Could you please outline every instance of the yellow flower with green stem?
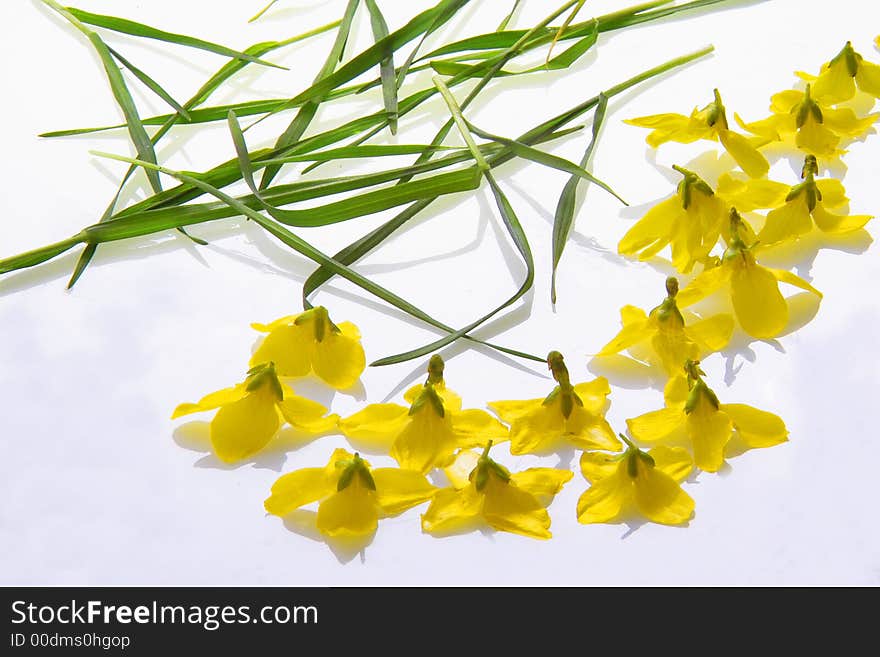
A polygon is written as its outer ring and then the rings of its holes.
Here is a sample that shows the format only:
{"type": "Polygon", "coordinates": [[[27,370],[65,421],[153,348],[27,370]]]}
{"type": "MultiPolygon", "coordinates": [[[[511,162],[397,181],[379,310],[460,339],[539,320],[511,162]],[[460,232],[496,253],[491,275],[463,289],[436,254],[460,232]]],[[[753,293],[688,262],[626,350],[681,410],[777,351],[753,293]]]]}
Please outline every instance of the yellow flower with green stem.
{"type": "Polygon", "coordinates": [[[578,521],[583,524],[604,523],[627,519],[638,514],[653,522],[670,525],[684,524],[693,516],[695,502],[680,486],[693,469],[693,462],[685,449],[660,446],[645,452],[636,447],[625,435],[619,434],[628,447],[622,453],[584,452],[580,460],[581,473],[591,484],[578,500],[577,509],[578,521]]]}
{"type": "Polygon", "coordinates": [[[688,273],[696,263],[704,260],[715,246],[724,228],[725,205],[708,184],[693,172],[674,164],[673,168],[683,176],[676,194],[654,206],[628,230],[619,243],[618,250],[621,255],[638,255],[640,260],[647,260],[655,256],[667,246],[671,247],[672,264],[680,273],[688,273]]]}
{"type": "Polygon", "coordinates": [[[354,537],[372,534],[377,528],[379,519],[397,515],[432,498],[438,489],[429,483],[422,473],[410,470],[394,468],[372,468],[358,453],[352,454],[341,448],[334,451],[325,467],[304,468],[282,475],[273,485],[264,505],[267,512],[282,517],[308,504],[319,502],[316,520],[317,529],[327,537],[354,537]]]}
{"type": "Polygon", "coordinates": [[[866,60],[852,48],[852,44],[848,41],[840,52],[833,58],[822,66],[818,77],[798,71],[799,77],[811,83],[813,96],[823,103],[831,105],[848,101],[855,96],[856,88],[876,98],[880,98],[880,66],[866,60]]]}
{"type": "Polygon", "coordinates": [[[803,182],[793,186],[769,180],[737,180],[727,175],[719,181],[718,194],[723,196],[741,211],[750,211],[756,209],[770,209],[763,227],[756,237],[764,246],[795,239],[811,232],[814,223],[822,232],[840,234],[862,229],[873,216],[837,214],[827,209],[845,206],[848,202],[842,183],[836,179],[817,179],[818,165],[815,155],[807,155],[802,171],[803,182]]]}
{"type": "Polygon", "coordinates": [[[718,141],[748,176],[758,178],[763,177],[769,171],[769,163],[747,137],[730,130],[725,109],[719,91],[714,89],[714,101],[701,109],[694,108],[690,116],[674,113],[666,113],[641,117],[623,121],[631,125],[653,129],[646,139],[650,146],[656,148],[666,142],[690,143],[702,139],[718,141]]]}
{"type": "Polygon", "coordinates": [[[333,323],[326,309],[321,305],[295,315],[283,317],[268,324],[253,323],[252,327],[267,334],[254,353],[251,364],[271,361],[275,363],[278,374],[283,377],[302,377],[312,372],[333,388],[346,389],[355,384],[365,368],[365,356],[357,327],[349,322],[333,323]]]}
{"type": "Polygon", "coordinates": [[[808,83],[804,91],[788,90],[773,95],[771,99],[771,117],[747,124],[738,119],[743,128],[769,142],[788,142],[793,140],[797,148],[821,158],[834,158],[846,152],[839,147],[842,139],[853,139],[866,135],[879,115],[873,114],[861,118],[849,107],[834,108],[820,104],[812,95],[812,87],[808,83]]]}
{"type": "Polygon", "coordinates": [[[489,402],[488,406],[505,422],[510,425],[510,449],[512,454],[539,453],[554,449],[561,443],[567,443],[581,449],[619,449],[620,444],[604,416],[607,399],[610,389],[607,379],[599,377],[589,382],[572,385],[562,354],[556,350],[548,354],[547,362],[557,385],[546,398],[540,399],[489,402]]]}
{"type": "Polygon", "coordinates": [[[507,439],[508,429],[485,411],[477,409],[462,410],[460,397],[446,386],[443,376],[445,365],[440,355],[433,355],[429,362],[427,379],[424,384],[412,387],[404,395],[409,407],[391,403],[370,405],[340,422],[340,431],[351,440],[364,441],[388,451],[403,468],[424,472],[446,464],[457,449],[481,445],[486,438],[507,439]]]}
{"type": "Polygon", "coordinates": [[[677,376],[670,380],[664,392],[666,403],[665,408],[627,420],[629,431],[636,440],[649,443],[685,440],[692,446],[695,464],[701,469],[710,472],[717,472],[724,463],[726,448],[736,432],[748,448],[764,448],[787,441],[788,432],[784,423],[777,415],[742,404],[721,404],[716,394],[703,380],[704,373],[699,366],[699,361],[688,360],[684,367],[687,377],[677,376]]]}
{"type": "Polygon", "coordinates": [[[621,309],[622,330],[596,355],[600,357],[608,356],[627,350],[635,357],[646,362],[659,365],[670,375],[677,373],[685,360],[698,358],[722,349],[728,344],[734,327],[733,317],[725,312],[703,320],[692,313],[688,313],[688,322],[678,307],[676,299],[679,289],[678,279],[670,276],[666,281],[667,298],[647,314],[642,309],[629,305],[621,309]]]}
{"type": "Polygon", "coordinates": [[[210,424],[210,440],[216,456],[224,462],[233,463],[252,456],[264,448],[276,434],[284,421],[298,431],[308,435],[318,435],[336,429],[339,416],[333,414],[326,417],[327,409],[319,403],[297,395],[290,388],[279,381],[274,363],[270,362],[256,365],[250,369],[244,382],[209,394],[196,403],[182,403],[172,413],[172,419],[194,413],[219,409],[210,424]]]}
{"type": "Polygon", "coordinates": [[[470,527],[480,519],[494,529],[540,539],[551,539],[551,519],[545,508],[573,475],[570,471],[551,468],[531,468],[514,474],[488,456],[492,443],[490,439],[479,457],[471,451],[462,452],[448,471],[452,486],[439,490],[422,516],[422,529],[427,533],[445,535],[470,527]],[[453,472],[464,469],[469,472],[465,477],[457,476],[453,472]]]}
{"type": "Polygon", "coordinates": [[[679,307],[687,307],[726,287],[729,294],[737,321],[746,333],[756,338],[765,339],[773,338],[781,333],[788,323],[789,313],[788,303],[779,289],[779,283],[783,282],[815,294],[821,299],[821,293],[800,277],[790,272],[766,267],[758,263],[753,252],[756,242],[746,245],[743,235],[751,232],[735,209],[730,210],[731,239],[719,263],[702,271],[678,294],[677,299],[679,307]]]}

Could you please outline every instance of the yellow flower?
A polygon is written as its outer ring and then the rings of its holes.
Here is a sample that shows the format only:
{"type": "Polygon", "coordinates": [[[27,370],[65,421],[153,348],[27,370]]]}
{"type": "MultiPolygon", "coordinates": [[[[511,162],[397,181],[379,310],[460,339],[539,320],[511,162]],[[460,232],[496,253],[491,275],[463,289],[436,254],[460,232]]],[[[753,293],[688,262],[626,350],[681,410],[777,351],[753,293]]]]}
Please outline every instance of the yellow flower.
{"type": "Polygon", "coordinates": [[[627,517],[637,512],[653,522],[671,525],[686,523],[694,513],[694,500],[681,488],[680,483],[692,472],[693,466],[689,453],[681,448],[657,447],[646,453],[640,450],[621,434],[628,447],[623,453],[611,454],[596,452],[585,452],[580,459],[581,472],[592,485],[578,500],[577,513],[579,522],[585,524],[610,522],[627,517]]]}
{"type": "Polygon", "coordinates": [[[842,138],[857,138],[867,134],[878,115],[874,113],[860,119],[851,108],[845,107],[834,108],[823,106],[812,96],[811,85],[807,84],[805,91],[788,90],[775,94],[771,99],[771,117],[748,124],[740,123],[743,128],[769,141],[789,141],[793,136],[795,145],[800,149],[817,157],[832,158],[846,152],[838,147],[842,138]]]}
{"type": "Polygon", "coordinates": [[[330,319],[326,308],[318,306],[297,315],[283,317],[266,325],[256,323],[251,325],[257,330],[268,334],[254,353],[251,364],[270,361],[276,362],[278,375],[285,377],[300,377],[312,372],[333,388],[346,389],[355,384],[365,368],[365,356],[360,341],[360,333],[355,325],[345,321],[336,326],[330,319]]]}
{"type": "Polygon", "coordinates": [[[824,104],[835,104],[847,101],[854,97],[857,86],[862,91],[876,98],[880,97],[880,66],[867,61],[852,48],[851,42],[848,41],[842,50],[833,59],[822,65],[819,76],[813,76],[799,71],[798,76],[811,83],[814,97],[824,104]]]}
{"type": "Polygon", "coordinates": [[[469,526],[480,519],[495,529],[541,539],[551,539],[551,519],[545,508],[552,499],[573,476],[570,471],[550,468],[532,468],[514,474],[487,456],[493,441],[489,441],[480,457],[469,451],[461,453],[454,466],[473,466],[464,482],[453,479],[453,486],[439,490],[422,518],[423,532],[442,535],[453,533],[469,526]]]}
{"type": "Polygon", "coordinates": [[[737,320],[745,332],[754,337],[762,339],[775,337],[783,331],[788,322],[789,313],[788,304],[779,289],[778,282],[783,282],[816,294],[821,299],[821,293],[800,277],[788,271],[768,268],[758,264],[752,251],[756,244],[746,245],[741,235],[743,222],[736,210],[731,209],[731,240],[719,264],[700,272],[679,294],[677,298],[679,307],[688,307],[727,285],[737,320]]]}
{"type": "Polygon", "coordinates": [[[667,296],[665,300],[646,315],[642,309],[630,305],[624,306],[621,310],[622,329],[597,355],[608,356],[626,349],[635,356],[650,363],[659,363],[669,375],[679,372],[682,363],[688,359],[695,359],[724,348],[730,340],[734,325],[733,317],[728,314],[719,314],[707,319],[700,319],[691,313],[687,324],[676,302],[679,284],[675,277],[669,277],[666,282],[667,296]]]}
{"type": "Polygon", "coordinates": [[[675,195],[657,204],[630,228],[619,243],[618,250],[621,255],[638,255],[640,260],[648,260],[671,244],[672,264],[681,273],[688,273],[695,263],[706,258],[717,242],[723,228],[725,211],[725,204],[713,191],[709,185],[694,173],[677,166],[672,167],[684,176],[675,195]]]}
{"type": "Polygon", "coordinates": [[[548,356],[548,365],[558,384],[545,399],[489,402],[489,407],[505,422],[511,425],[510,431],[511,453],[515,455],[542,452],[552,449],[562,440],[582,449],[620,449],[620,444],[604,417],[607,396],[610,392],[608,381],[603,377],[572,386],[562,354],[553,350],[548,356]]]}
{"type": "Polygon", "coordinates": [[[667,441],[685,438],[692,444],[695,464],[704,471],[717,472],[724,462],[725,450],[735,430],[749,448],[769,447],[786,441],[788,432],[783,421],[777,415],[742,404],[721,404],[716,395],[703,381],[704,372],[699,368],[699,362],[688,360],[685,366],[687,377],[678,376],[670,380],[664,392],[666,403],[665,408],[627,420],[629,431],[637,440],[645,442],[667,441]]]}
{"type": "Polygon", "coordinates": [[[343,449],[336,449],[325,468],[305,468],[283,475],[273,484],[270,497],[265,500],[265,510],[274,515],[284,516],[305,505],[320,501],[317,514],[317,527],[320,532],[331,537],[368,535],[375,531],[380,518],[397,515],[432,498],[438,489],[429,483],[421,473],[410,470],[391,468],[371,469],[370,464],[357,453],[353,455],[343,449]]]}
{"type": "Polygon", "coordinates": [[[740,210],[770,209],[763,227],[756,238],[764,245],[795,239],[811,231],[814,222],[819,229],[828,233],[844,233],[861,229],[872,217],[868,215],[857,215],[835,214],[826,209],[845,205],[848,201],[842,183],[835,179],[814,180],[818,172],[818,164],[814,155],[806,155],[802,176],[804,182],[794,186],[767,180],[757,181],[752,180],[740,181],[727,176],[720,180],[717,192],[740,210]]]}
{"type": "Polygon", "coordinates": [[[632,125],[653,129],[646,139],[650,146],[655,148],[668,141],[683,143],[690,143],[702,139],[719,141],[742,169],[750,176],[757,178],[763,177],[769,169],[768,161],[747,138],[729,129],[726,113],[719,91],[714,89],[714,101],[700,110],[695,107],[689,116],[674,113],[658,114],[623,121],[632,125]]]}
{"type": "Polygon", "coordinates": [[[242,460],[258,452],[266,446],[280,428],[282,421],[286,421],[300,432],[310,435],[322,434],[337,428],[338,416],[334,414],[324,417],[328,410],[317,402],[298,396],[287,386],[279,382],[274,363],[270,362],[254,366],[248,371],[246,380],[230,388],[223,389],[209,394],[196,403],[182,403],[173,411],[172,419],[198,412],[219,409],[210,424],[210,439],[215,453],[220,460],[230,463],[242,460]]]}
{"type": "Polygon", "coordinates": [[[508,429],[486,412],[478,409],[461,410],[461,398],[446,387],[443,377],[444,363],[438,354],[430,359],[426,383],[409,388],[404,397],[411,406],[407,407],[396,404],[372,404],[339,423],[341,432],[351,439],[369,442],[376,446],[389,450],[391,455],[404,468],[425,472],[448,463],[456,449],[475,446],[483,443],[487,438],[507,439],[508,429]]]}

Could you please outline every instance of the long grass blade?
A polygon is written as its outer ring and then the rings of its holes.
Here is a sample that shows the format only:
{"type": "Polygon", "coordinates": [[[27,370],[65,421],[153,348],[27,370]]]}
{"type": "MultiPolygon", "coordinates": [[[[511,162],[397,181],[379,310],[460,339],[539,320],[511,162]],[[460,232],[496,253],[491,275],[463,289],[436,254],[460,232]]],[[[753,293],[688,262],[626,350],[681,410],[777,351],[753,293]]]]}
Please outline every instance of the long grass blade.
{"type": "MultiPolygon", "coordinates": [[[[383,100],[388,119],[388,125],[393,136],[397,133],[398,115],[397,81],[393,57],[393,53],[389,51],[387,55],[380,63],[380,77],[382,81],[383,100]]],[[[379,43],[388,36],[389,32],[387,23],[380,9],[374,0],[365,0],[370,15],[371,25],[375,40],[379,43]]]]}
{"type": "MultiPolygon", "coordinates": [[[[336,38],[327,58],[315,79],[315,85],[330,75],[334,70],[344,51],[358,4],[358,0],[349,0],[339,27],[336,38]]],[[[275,149],[280,150],[298,142],[305,132],[317,112],[322,97],[312,97],[301,105],[295,117],[275,143],[275,149]]],[[[259,186],[263,189],[269,186],[271,182],[280,170],[281,165],[275,165],[265,169],[259,186]]]]}
{"type": "Polygon", "coordinates": [[[515,0],[512,7],[510,11],[503,19],[497,28],[496,27],[496,32],[502,32],[506,30],[508,25],[512,19],[520,4],[522,0],[515,0]]]}
{"type": "MultiPolygon", "coordinates": [[[[551,301],[555,305],[557,300],[556,285],[558,267],[574,222],[577,190],[581,177],[573,174],[562,190],[555,210],[552,237],[551,301]]],[[[606,114],[608,98],[605,94],[600,94],[594,114],[591,139],[579,165],[584,168],[588,166],[597,143],[600,130],[606,114]]]]}
{"type": "Polygon", "coordinates": [[[290,70],[286,67],[272,63],[222,45],[185,35],[168,32],[130,20],[117,17],[96,14],[74,8],[66,8],[68,12],[83,23],[138,37],[147,38],[203,50],[217,54],[284,70],[290,70]]]}
{"type": "Polygon", "coordinates": [[[148,88],[169,105],[184,119],[188,121],[190,117],[185,108],[178,103],[170,94],[146,73],[134,65],[113,48],[108,46],[110,53],[139,80],[148,88]]]}
{"type": "Polygon", "coordinates": [[[276,4],[277,0],[270,0],[270,2],[265,6],[256,14],[249,19],[247,23],[252,23],[256,21],[261,17],[275,4],[276,4]]]}
{"type": "Polygon", "coordinates": [[[561,26],[559,27],[554,35],[547,53],[546,62],[549,63],[554,48],[560,37],[566,30],[583,7],[585,3],[585,0],[579,0],[579,1],[568,16],[564,20],[561,26]]]}

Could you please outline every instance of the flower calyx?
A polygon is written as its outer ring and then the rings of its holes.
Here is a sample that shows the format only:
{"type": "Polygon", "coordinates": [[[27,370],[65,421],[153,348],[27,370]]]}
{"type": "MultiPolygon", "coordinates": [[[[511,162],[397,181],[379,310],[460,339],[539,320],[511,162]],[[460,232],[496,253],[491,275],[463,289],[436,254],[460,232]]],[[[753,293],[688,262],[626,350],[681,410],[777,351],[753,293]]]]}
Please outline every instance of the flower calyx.
{"type": "Polygon", "coordinates": [[[583,402],[575,391],[573,386],[570,381],[570,376],[564,361],[563,355],[558,351],[553,350],[549,353],[547,359],[548,367],[552,373],[554,379],[558,384],[544,400],[542,405],[550,405],[558,398],[560,399],[562,414],[567,420],[576,405],[583,407],[583,402]]]}
{"type": "Polygon", "coordinates": [[[682,208],[686,210],[690,206],[693,192],[697,191],[708,197],[714,196],[714,192],[710,186],[700,177],[694,172],[674,164],[672,168],[684,177],[678,186],[677,191],[681,201],[682,208]]]}
{"type": "Polygon", "coordinates": [[[282,401],[284,397],[284,393],[276,371],[274,362],[270,361],[255,366],[248,370],[245,385],[246,390],[251,393],[262,389],[267,386],[278,401],[282,401]]]}
{"type": "Polygon", "coordinates": [[[676,277],[671,276],[666,279],[666,286],[667,296],[661,304],[652,309],[650,314],[656,317],[660,322],[665,322],[671,319],[675,319],[678,324],[684,326],[684,319],[676,303],[676,299],[679,289],[679,282],[676,277]]]}
{"type": "Polygon", "coordinates": [[[474,484],[476,490],[480,492],[484,489],[488,482],[491,475],[494,475],[504,483],[509,483],[511,476],[509,471],[503,466],[491,459],[488,455],[493,444],[493,440],[489,440],[486,445],[475,467],[471,472],[468,479],[474,484]]]}
{"type": "Polygon", "coordinates": [[[300,314],[294,322],[295,325],[302,326],[308,322],[312,323],[315,338],[318,343],[323,341],[328,332],[337,334],[341,332],[340,328],[330,320],[329,314],[326,308],[322,306],[316,306],[300,314]]]}
{"type": "Polygon", "coordinates": [[[705,376],[705,372],[700,368],[700,361],[696,360],[687,360],[684,366],[689,389],[689,393],[685,405],[684,410],[686,414],[692,413],[697,407],[701,399],[705,398],[716,409],[720,409],[720,403],[718,397],[714,392],[704,381],[702,377],[705,376]]]}
{"type": "Polygon", "coordinates": [[[805,200],[809,211],[812,212],[815,208],[818,202],[822,200],[822,195],[814,179],[818,172],[818,165],[816,157],[810,153],[805,158],[801,176],[804,182],[792,187],[785,199],[786,202],[790,202],[802,194],[805,194],[805,200]]]}
{"type": "Polygon", "coordinates": [[[824,122],[823,114],[819,105],[811,96],[811,85],[807,83],[804,93],[804,98],[792,107],[791,111],[796,117],[796,126],[799,130],[804,125],[811,114],[816,123],[821,124],[824,122]]]}
{"type": "Polygon", "coordinates": [[[337,482],[337,491],[341,491],[347,488],[354,482],[356,476],[365,488],[375,491],[376,485],[369,468],[368,464],[360,456],[356,451],[352,459],[346,459],[340,460],[335,463],[336,468],[343,470],[337,482]]]}

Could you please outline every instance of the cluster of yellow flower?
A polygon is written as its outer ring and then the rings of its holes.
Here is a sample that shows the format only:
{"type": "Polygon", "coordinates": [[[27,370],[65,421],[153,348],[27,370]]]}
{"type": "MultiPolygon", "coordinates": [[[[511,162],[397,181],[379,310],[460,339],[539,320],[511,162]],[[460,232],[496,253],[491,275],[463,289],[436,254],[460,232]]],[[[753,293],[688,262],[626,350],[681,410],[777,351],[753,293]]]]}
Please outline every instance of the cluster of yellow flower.
{"type": "Polygon", "coordinates": [[[579,465],[590,485],[577,504],[577,517],[581,523],[607,522],[637,512],[655,523],[682,524],[692,516],[695,502],[680,486],[694,469],[718,472],[735,437],[745,448],[769,447],[787,440],[786,426],[777,415],[742,404],[723,404],[704,380],[699,360],[726,347],[737,324],[753,338],[773,338],[786,328],[789,310],[777,284],[782,281],[821,296],[811,285],[793,273],[759,265],[756,252],[812,231],[812,219],[823,232],[860,230],[871,217],[831,213],[848,202],[839,180],[818,179],[819,161],[839,157],[841,140],[865,135],[878,115],[860,117],[846,104],[857,92],[880,96],[880,67],[864,61],[849,44],[814,77],[801,74],[808,82],[804,91],[786,91],[772,97],[772,117],[743,127],[751,137],[730,130],[719,92],[712,103],[690,115],[662,114],[628,121],[653,130],[647,140],[654,147],[668,141],[718,140],[744,173],[724,173],[715,190],[694,172],[675,166],[683,177],[676,194],[652,208],[620,241],[619,252],[648,260],[670,245],[673,266],[683,275],[702,269],[680,292],[677,277],[666,279],[666,298],[649,313],[629,305],[621,310],[623,328],[599,353],[600,358],[624,351],[666,372],[665,407],[626,421],[631,438],[614,432],[605,418],[611,386],[604,377],[573,385],[561,353],[552,351],[546,361],[557,384],[546,398],[488,403],[500,420],[480,409],[462,409],[462,399],[445,385],[443,360],[437,354],[430,359],[427,380],[404,393],[405,404],[372,404],[343,420],[320,404],[296,395],[281,379],[313,373],[333,388],[346,389],[356,382],[366,366],[358,329],[350,323],[334,324],[322,306],[254,328],[267,334],[253,355],[245,381],[175,409],[173,417],[219,408],[210,425],[211,442],[218,458],[229,463],[248,458],[265,447],[285,422],[307,435],[341,432],[355,446],[394,457],[400,467],[374,469],[357,453],[336,449],[325,467],[299,469],[279,477],[265,503],[266,511],[281,516],[318,501],[317,528],[327,536],[367,535],[376,530],[378,520],[431,501],[421,520],[423,531],[442,536],[483,522],[496,529],[538,538],[550,538],[548,505],[573,475],[569,470],[539,467],[513,473],[488,456],[492,444],[509,440],[511,454],[544,454],[565,443],[583,451],[579,465]],[[806,154],[802,183],[792,186],[767,180],[769,162],[759,149],[772,142],[788,141],[806,154]],[[702,317],[685,309],[727,285],[734,313],[702,317]],[[760,209],[770,210],[757,233],[741,214],[760,209]],[[449,485],[439,489],[425,476],[441,468],[449,485]],[[644,451],[634,443],[682,443],[690,447],[659,445],[644,451]],[[726,247],[720,257],[712,254],[720,239],[726,247]]]}

